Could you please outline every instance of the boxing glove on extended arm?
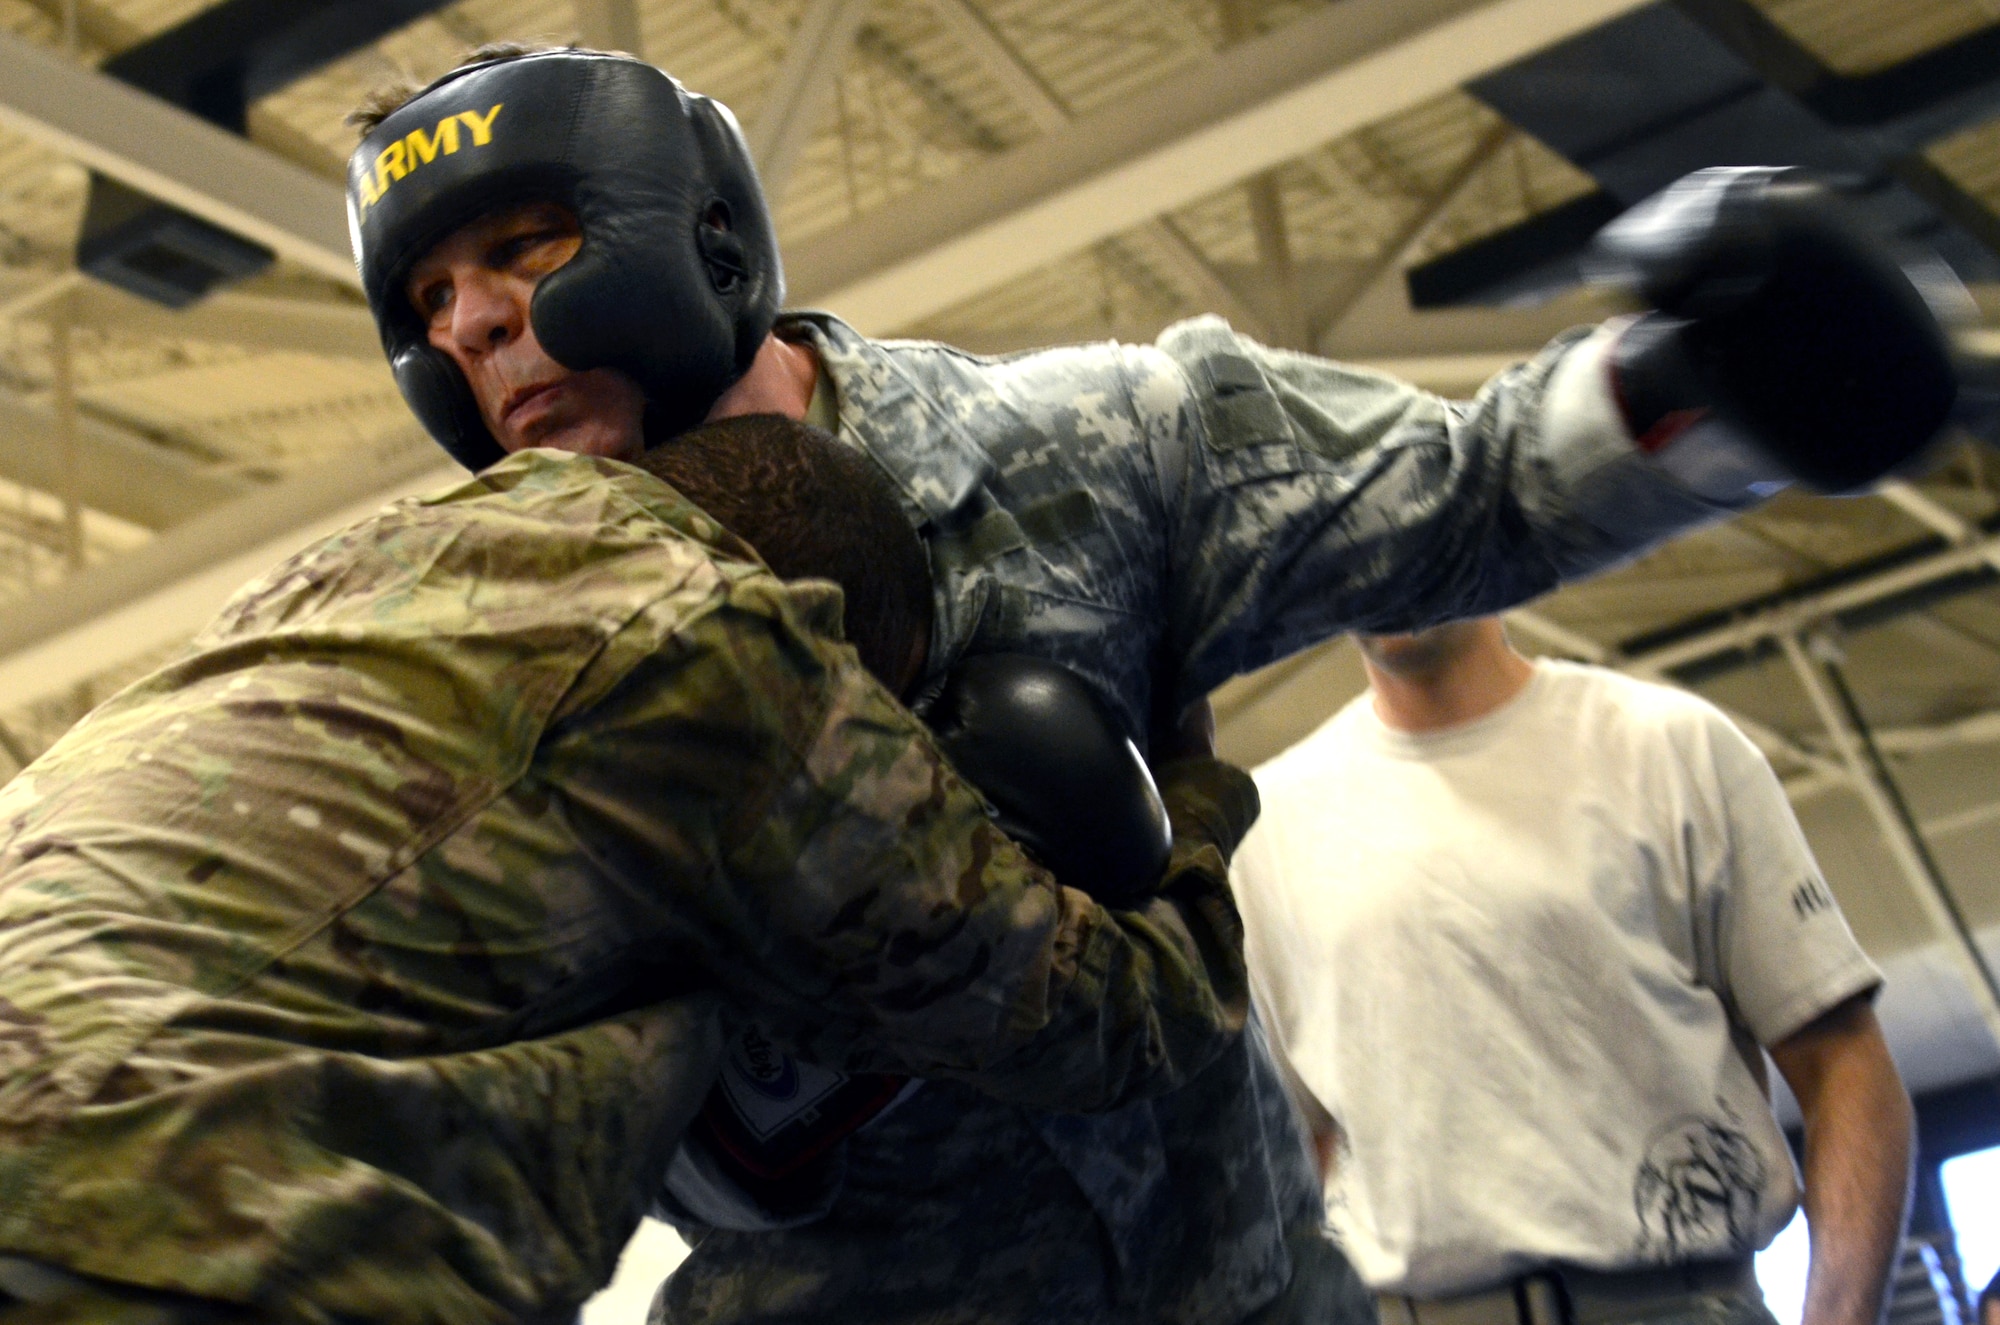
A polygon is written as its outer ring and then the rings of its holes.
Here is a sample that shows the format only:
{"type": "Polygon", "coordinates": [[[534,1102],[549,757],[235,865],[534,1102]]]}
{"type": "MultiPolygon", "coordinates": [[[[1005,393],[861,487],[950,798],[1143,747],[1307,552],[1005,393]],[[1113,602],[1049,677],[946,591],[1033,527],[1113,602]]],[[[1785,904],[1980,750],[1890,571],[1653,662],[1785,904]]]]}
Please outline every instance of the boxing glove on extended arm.
{"type": "Polygon", "coordinates": [[[1616,401],[1639,445],[1700,494],[1725,503],[1747,500],[1796,479],[1831,493],[1861,488],[1910,461],[1941,432],[1953,410],[1958,383],[1940,311],[1965,295],[1940,261],[1905,268],[1841,195],[1800,171],[1775,168],[1717,168],[1696,172],[1616,220],[1599,235],[1587,265],[1594,278],[1629,286],[1656,309],[1627,326],[1611,351],[1609,364],[1616,401]]]}
{"type": "Polygon", "coordinates": [[[965,658],[923,712],[945,756],[994,808],[997,824],[1061,880],[1108,905],[1130,905],[1157,890],[1169,860],[1173,840],[1166,809],[1145,763],[1103,700],[1087,682],[1061,666],[1024,655],[998,654],[965,658]]]}

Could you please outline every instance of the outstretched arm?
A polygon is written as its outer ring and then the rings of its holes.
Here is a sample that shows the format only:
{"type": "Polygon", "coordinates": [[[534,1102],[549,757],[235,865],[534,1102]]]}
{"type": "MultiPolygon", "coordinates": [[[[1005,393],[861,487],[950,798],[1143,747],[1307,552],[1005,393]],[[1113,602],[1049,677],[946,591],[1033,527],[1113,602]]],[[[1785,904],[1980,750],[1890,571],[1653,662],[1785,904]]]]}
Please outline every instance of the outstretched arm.
{"type": "Polygon", "coordinates": [[[1656,311],[1556,342],[1532,362],[1500,374],[1469,403],[1450,403],[1377,375],[1253,344],[1211,318],[1170,329],[1159,342],[1183,383],[1173,436],[1155,444],[1174,541],[1169,651],[1184,662],[1184,699],[1344,629],[1397,631],[1498,610],[1638,554],[1657,542],[1750,505],[1794,479],[1838,491],[1857,489],[1912,459],[1944,426],[1958,391],[1944,330],[1926,292],[1937,284],[1901,268],[1836,193],[1782,169],[1715,169],[1698,172],[1625,216],[1600,238],[1602,271],[1627,283],[1656,311]]]}
{"type": "Polygon", "coordinates": [[[1849,999],[1770,1048],[1771,1055],[1799,1101],[1805,1124],[1804,1203],[1812,1247],[1803,1325],[1877,1325],[1884,1310],[1886,1289],[1907,1221],[1911,1188],[1912,1108],[1866,994],[1849,999]]]}

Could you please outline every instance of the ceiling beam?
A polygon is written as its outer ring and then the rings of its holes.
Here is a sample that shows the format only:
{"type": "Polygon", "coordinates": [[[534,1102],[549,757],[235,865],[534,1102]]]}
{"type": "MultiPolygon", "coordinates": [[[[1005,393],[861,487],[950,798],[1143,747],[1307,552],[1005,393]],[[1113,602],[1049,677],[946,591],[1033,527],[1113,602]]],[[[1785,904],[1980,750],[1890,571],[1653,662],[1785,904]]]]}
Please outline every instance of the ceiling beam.
{"type": "MultiPolygon", "coordinates": [[[[1914,759],[1939,751],[2000,743],[2000,711],[1987,711],[1933,727],[1879,728],[1872,733],[1882,754],[1900,759],[1914,759]]],[[[1827,791],[1852,785],[1845,768],[1837,765],[1830,771],[1817,770],[1799,777],[1785,779],[1786,791],[1795,805],[1827,791]]],[[[1954,832],[2000,814],[2000,801],[1965,818],[1955,814],[1924,822],[1924,833],[1954,832]]]]}
{"type": "Polygon", "coordinates": [[[1071,120],[1070,109],[981,12],[967,0],[926,0],[929,9],[947,34],[978,61],[1043,134],[1064,128],[1071,120]]]}
{"type": "Polygon", "coordinates": [[[216,291],[187,308],[172,310],[71,270],[57,274],[0,270],[0,320],[43,320],[65,314],[74,325],[170,340],[190,340],[362,360],[387,365],[375,320],[365,305],[324,299],[249,294],[232,290],[216,291]]]}
{"type": "Polygon", "coordinates": [[[310,542],[367,515],[395,497],[437,488],[464,473],[442,460],[429,439],[406,432],[368,450],[311,469],[217,507],[124,556],[91,567],[34,596],[0,608],[0,692],[13,707],[63,692],[129,659],[192,635],[244,583],[310,542]]]}
{"type": "Polygon", "coordinates": [[[938,185],[931,186],[796,246],[787,256],[791,285],[801,302],[834,309],[869,331],[893,330],[1256,174],[1323,143],[1457,87],[1466,81],[1638,6],[1639,0],[1345,0],[1278,30],[1242,44],[938,185]]]}
{"type": "Polygon", "coordinates": [[[1314,345],[1324,344],[1337,334],[1341,325],[1382,281],[1398,278],[1438,225],[1459,207],[1492,160],[1514,139],[1515,131],[1503,121],[1489,130],[1395,234],[1386,239],[1376,258],[1355,277],[1347,295],[1332,308],[1322,311],[1320,325],[1314,337],[1314,345]]]}
{"type": "Polygon", "coordinates": [[[251,490],[251,484],[174,453],[101,419],[79,416],[76,421],[75,492],[65,492],[70,472],[62,463],[56,442],[57,421],[53,410],[18,396],[0,391],[0,477],[57,496],[73,496],[80,505],[155,531],[179,524],[251,490]]]}
{"type": "MultiPolygon", "coordinates": [[[[926,0],[929,8],[944,30],[987,71],[1042,134],[1065,129],[1073,120],[1068,106],[978,9],[967,0],[926,0]]],[[[1195,306],[1222,316],[1238,329],[1267,341],[1274,339],[1268,322],[1186,234],[1168,218],[1160,216],[1141,229],[1146,255],[1159,263],[1167,279],[1195,306]]]]}
{"type": "MultiPolygon", "coordinates": [[[[1984,533],[1975,522],[1951,510],[1905,480],[1889,480],[1877,485],[1873,493],[1958,547],[1978,542],[1984,533]]],[[[1987,561],[2000,571],[2000,548],[1994,548],[1987,561]]]]}
{"type": "Polygon", "coordinates": [[[1771,640],[1781,641],[1787,636],[1839,614],[1969,570],[1992,565],[2000,555],[2000,536],[1985,536],[1972,543],[1944,549],[1914,561],[1764,609],[1749,612],[1737,619],[1662,646],[1625,656],[1623,660],[1659,671],[1676,669],[1721,653],[1750,648],[1771,640]]]}
{"type": "Polygon", "coordinates": [[[780,197],[793,171],[818,128],[833,97],[838,76],[854,46],[856,36],[868,10],[869,0],[810,0],[791,34],[783,61],[745,135],[765,188],[772,199],[780,197]]]}
{"type": "Polygon", "coordinates": [[[1243,186],[1256,248],[1258,270],[1268,291],[1265,303],[1272,310],[1265,324],[1274,330],[1269,342],[1275,347],[1302,352],[1311,352],[1304,307],[1299,292],[1287,215],[1284,206],[1280,172],[1273,168],[1246,181],[1243,186]]]}
{"type": "Polygon", "coordinates": [[[146,38],[150,33],[143,27],[104,5],[85,0],[26,0],[26,4],[54,23],[59,34],[65,30],[68,10],[74,10],[78,36],[83,43],[106,55],[116,54],[146,38]]]}
{"type": "Polygon", "coordinates": [[[379,363],[387,372],[385,356],[373,316],[364,305],[323,299],[249,294],[232,290],[217,291],[185,309],[173,310],[71,271],[54,275],[0,270],[0,320],[43,320],[66,313],[72,324],[125,334],[238,345],[265,351],[289,351],[379,363]]]}
{"type": "Polygon", "coordinates": [[[86,283],[86,277],[80,272],[73,268],[53,274],[41,271],[0,272],[0,323],[39,313],[46,315],[49,307],[86,283]]]}
{"type": "Polygon", "coordinates": [[[1219,271],[1206,253],[1171,220],[1162,216],[1137,232],[1148,241],[1143,255],[1157,261],[1169,281],[1196,307],[1224,317],[1234,328],[1267,343],[1277,343],[1279,338],[1267,317],[1248,300],[1235,284],[1219,271]]]}
{"type": "Polygon", "coordinates": [[[1948,945],[1991,1040],[2000,1046],[2000,982],[1985,959],[1955,897],[1917,828],[1908,806],[1882,766],[1866,757],[1869,735],[1843,679],[1838,659],[1832,656],[1830,640],[1822,634],[1813,642],[1826,646],[1818,660],[1808,656],[1807,646],[1797,633],[1785,633],[1777,641],[1849,771],[1850,782],[1863,801],[1911,894],[1936,932],[1948,945]]]}
{"type": "MultiPolygon", "coordinates": [[[[1267,341],[1275,347],[1304,352],[1310,352],[1306,315],[1294,269],[1290,229],[1284,202],[1281,172],[1276,166],[1242,181],[1260,275],[1267,292],[1264,303],[1270,312],[1265,324],[1271,331],[1267,341]]],[[[1219,0],[1219,16],[1224,44],[1231,46],[1254,37],[1257,27],[1250,0],[1219,0]]]]}
{"type": "Polygon", "coordinates": [[[637,0],[573,0],[579,43],[599,50],[620,51],[643,57],[641,28],[637,0]]]}
{"type": "Polygon", "coordinates": [[[1988,801],[1964,810],[1933,817],[1922,822],[1921,829],[1928,837],[1935,838],[1979,828],[2000,818],[2000,801],[1988,801]]]}
{"type": "Polygon", "coordinates": [[[344,187],[349,148],[326,145],[275,111],[270,102],[257,102],[248,107],[246,135],[254,144],[340,187],[344,187]]]}
{"type": "Polygon", "coordinates": [[[4,751],[12,761],[17,771],[26,767],[33,757],[31,753],[15,734],[5,724],[0,724],[0,751],[4,751]]]}
{"type": "Polygon", "coordinates": [[[0,32],[0,124],[129,186],[269,248],[304,268],[358,289],[359,281],[348,242],[343,192],[337,185],[168,103],[100,73],[80,67],[12,33],[0,32]]]}
{"type": "Polygon", "coordinates": [[[183,310],[171,310],[100,283],[88,281],[72,295],[72,316],[76,323],[124,333],[243,346],[264,351],[287,351],[363,361],[379,367],[387,381],[388,364],[374,319],[366,307],[305,299],[252,295],[224,289],[183,310]]]}
{"type": "Polygon", "coordinates": [[[1930,753],[1937,750],[1962,748],[1967,746],[2000,743],[2000,710],[1989,710],[1968,715],[1942,724],[1896,728],[1876,728],[1873,733],[1876,744],[1886,755],[1911,756],[1930,753]]]}

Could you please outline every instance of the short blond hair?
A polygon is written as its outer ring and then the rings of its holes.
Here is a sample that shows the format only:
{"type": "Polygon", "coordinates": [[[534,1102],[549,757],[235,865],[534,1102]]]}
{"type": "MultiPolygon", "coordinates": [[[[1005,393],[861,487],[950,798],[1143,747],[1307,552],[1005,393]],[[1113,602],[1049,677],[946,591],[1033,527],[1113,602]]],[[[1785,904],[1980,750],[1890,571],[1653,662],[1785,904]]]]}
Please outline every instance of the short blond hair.
{"type": "MultiPolygon", "coordinates": [[[[424,83],[410,77],[402,77],[373,89],[345,118],[345,123],[356,128],[359,137],[364,138],[385,120],[436,82],[424,83]]],[[[441,78],[478,65],[513,60],[554,50],[569,49],[586,50],[574,43],[568,44],[497,41],[483,44],[464,53],[441,78]]]]}

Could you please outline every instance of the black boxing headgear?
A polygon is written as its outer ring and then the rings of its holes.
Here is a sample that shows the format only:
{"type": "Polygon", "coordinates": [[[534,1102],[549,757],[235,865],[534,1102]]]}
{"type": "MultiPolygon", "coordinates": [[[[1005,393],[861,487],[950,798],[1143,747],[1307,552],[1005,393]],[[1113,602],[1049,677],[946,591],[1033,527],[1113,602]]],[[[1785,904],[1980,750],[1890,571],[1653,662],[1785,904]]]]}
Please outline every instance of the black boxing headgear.
{"type": "Polygon", "coordinates": [[[427,342],[426,328],[403,288],[412,265],[451,232],[500,206],[539,201],[558,203],[575,213],[582,245],[570,262],[540,280],[529,307],[532,329],[546,353],[571,370],[615,368],[635,380],[646,395],[648,433],[663,434],[693,425],[747,369],[774,322],[783,294],[782,270],[769,210],[740,129],[728,109],[630,56],[558,49],[479,64],[446,75],[391,114],[364,139],[349,161],[347,193],[350,230],[363,285],[399,386],[419,420],[452,456],[475,472],[503,456],[455,362],[427,342]]]}

